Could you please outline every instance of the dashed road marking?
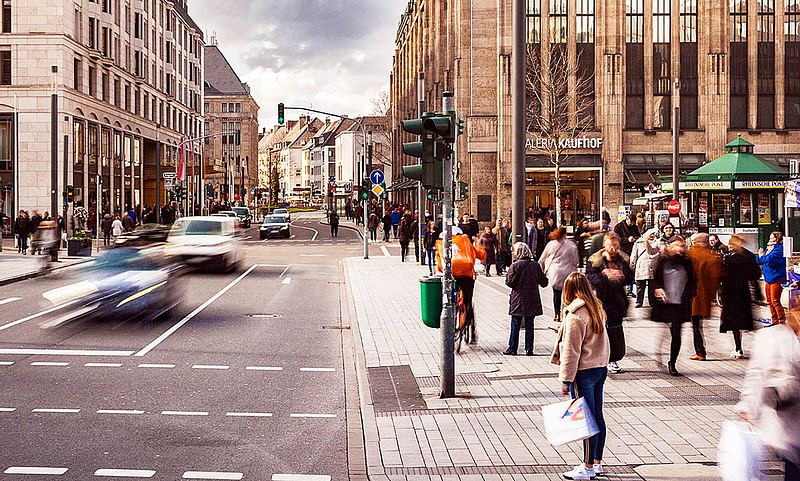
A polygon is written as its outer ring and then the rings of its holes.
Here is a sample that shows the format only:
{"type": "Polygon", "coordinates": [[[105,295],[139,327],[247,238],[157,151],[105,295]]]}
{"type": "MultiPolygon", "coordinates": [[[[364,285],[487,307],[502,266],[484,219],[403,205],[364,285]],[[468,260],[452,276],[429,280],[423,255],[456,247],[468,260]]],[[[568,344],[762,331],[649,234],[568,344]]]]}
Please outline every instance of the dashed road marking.
{"type": "Polygon", "coordinates": [[[193,471],[187,471],[183,474],[182,479],[193,479],[216,480],[241,480],[243,477],[243,473],[225,472],[215,472],[193,471]]]}
{"type": "Polygon", "coordinates": [[[96,411],[97,414],[111,414],[134,415],[139,415],[144,414],[144,410],[129,410],[107,409],[101,409],[96,411]]]}
{"type": "Polygon", "coordinates": [[[32,409],[32,413],[59,413],[74,414],[80,412],[80,408],[36,408],[32,409]]]}
{"type": "Polygon", "coordinates": [[[282,371],[284,367],[262,366],[248,366],[244,369],[254,371],[282,371]]]}
{"type": "Polygon", "coordinates": [[[335,418],[337,414],[328,414],[308,413],[293,413],[289,416],[295,418],[335,418]]]}
{"type": "Polygon", "coordinates": [[[391,254],[385,246],[381,246],[380,248],[382,252],[385,257],[391,257],[391,254]]]}
{"type": "MultiPolygon", "coordinates": [[[[133,355],[135,351],[119,351],[97,350],[65,350],[49,349],[5,348],[0,350],[0,355],[10,354],[17,355],[43,355],[66,356],[96,356],[111,357],[116,356],[125,357],[133,355]]],[[[1,330],[8,325],[0,326],[1,330]]]]}
{"type": "Polygon", "coordinates": [[[270,413],[246,412],[228,412],[225,416],[236,417],[272,417],[274,414],[270,413]]]}
{"type": "Polygon", "coordinates": [[[160,415],[164,415],[187,416],[208,416],[209,414],[208,412],[196,411],[162,411],[160,415]]]}
{"type": "Polygon", "coordinates": [[[4,474],[14,474],[37,475],[64,475],[68,470],[68,468],[42,467],[22,466],[8,467],[4,472],[4,474]]]}
{"type": "Polygon", "coordinates": [[[16,410],[16,408],[2,407],[0,407],[0,412],[15,412],[16,410]]]}
{"type": "Polygon", "coordinates": [[[274,474],[271,479],[273,481],[329,481],[332,479],[331,476],[317,475],[310,475],[288,474],[274,474]]]}
{"type": "Polygon", "coordinates": [[[0,305],[2,305],[14,302],[20,300],[21,300],[21,298],[15,297],[10,297],[12,298],[8,298],[1,300],[0,301],[0,305]]]}
{"type": "Polygon", "coordinates": [[[87,367],[104,367],[113,368],[122,367],[123,363],[93,363],[89,362],[91,363],[85,363],[84,366],[87,367]]]}
{"type": "Polygon", "coordinates": [[[282,284],[285,285],[287,285],[291,283],[292,279],[291,277],[287,277],[282,280],[282,284]]]}
{"type": "Polygon", "coordinates": [[[137,366],[140,368],[160,368],[169,369],[174,368],[177,366],[174,364],[152,364],[144,363],[137,366]]]}
{"type": "Polygon", "coordinates": [[[198,364],[190,366],[193,369],[216,370],[225,370],[229,369],[229,366],[225,365],[203,365],[198,364]]]}
{"type": "Polygon", "coordinates": [[[12,361],[0,361],[0,366],[10,366],[14,364],[14,362],[12,361]]]}
{"type": "Polygon", "coordinates": [[[33,362],[29,365],[34,366],[43,366],[60,367],[64,367],[69,366],[70,362],[50,362],[41,361],[37,362],[33,362]]]}
{"type": "Polygon", "coordinates": [[[99,469],[94,472],[94,476],[115,477],[140,478],[152,478],[156,473],[156,471],[150,470],[119,469],[109,469],[99,469]]]}
{"type": "Polygon", "coordinates": [[[300,368],[301,373],[302,372],[335,372],[335,368],[300,368]]]}

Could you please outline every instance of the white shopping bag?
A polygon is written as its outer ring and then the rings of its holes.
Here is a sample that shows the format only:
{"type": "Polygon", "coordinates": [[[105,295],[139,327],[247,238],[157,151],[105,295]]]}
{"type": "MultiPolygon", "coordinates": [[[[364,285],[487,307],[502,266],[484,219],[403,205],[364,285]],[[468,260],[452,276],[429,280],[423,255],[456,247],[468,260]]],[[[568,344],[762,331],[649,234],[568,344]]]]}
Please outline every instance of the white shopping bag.
{"type": "Polygon", "coordinates": [[[741,421],[727,421],[723,424],[718,449],[718,462],[723,481],[755,481],[761,478],[761,461],[763,453],[763,447],[760,440],[749,424],[741,421]]]}
{"type": "Polygon", "coordinates": [[[595,421],[583,397],[571,401],[567,401],[542,407],[542,412],[546,437],[550,443],[556,446],[589,438],[600,432],[595,421]]]}

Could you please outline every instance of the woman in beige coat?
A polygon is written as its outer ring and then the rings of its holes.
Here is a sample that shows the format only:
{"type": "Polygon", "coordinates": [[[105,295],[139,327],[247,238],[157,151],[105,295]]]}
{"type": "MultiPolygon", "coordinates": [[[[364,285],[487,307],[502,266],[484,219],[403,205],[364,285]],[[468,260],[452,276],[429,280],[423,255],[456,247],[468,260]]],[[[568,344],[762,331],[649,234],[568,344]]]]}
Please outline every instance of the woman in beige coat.
{"type": "Polygon", "coordinates": [[[572,470],[563,474],[566,479],[581,480],[589,480],[605,473],[602,462],[606,433],[606,427],[602,409],[604,384],[607,376],[607,366],[610,355],[610,348],[607,334],[605,330],[605,313],[601,302],[596,296],[588,279],[582,274],[575,272],[568,276],[564,284],[563,297],[566,306],[563,311],[563,321],[560,327],[555,348],[551,362],[559,367],[559,378],[562,382],[562,395],[570,394],[573,399],[583,397],[595,420],[599,433],[584,441],[584,461],[572,470]]]}
{"type": "Polygon", "coordinates": [[[551,240],[546,246],[540,257],[539,263],[549,282],[553,290],[554,317],[554,321],[559,322],[561,318],[562,298],[562,291],[565,280],[570,273],[576,272],[579,260],[577,246],[570,240],[566,238],[566,229],[560,227],[552,231],[550,235],[551,240]]]}

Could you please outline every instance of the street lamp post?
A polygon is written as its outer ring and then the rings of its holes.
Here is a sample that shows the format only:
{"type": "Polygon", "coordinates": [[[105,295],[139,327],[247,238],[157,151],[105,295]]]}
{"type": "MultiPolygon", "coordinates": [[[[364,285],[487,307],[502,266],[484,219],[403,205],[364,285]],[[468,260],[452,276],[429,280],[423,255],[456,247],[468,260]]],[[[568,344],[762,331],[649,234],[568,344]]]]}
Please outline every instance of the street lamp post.
{"type": "Polygon", "coordinates": [[[514,242],[525,242],[525,133],[526,129],[525,108],[525,90],[524,86],[525,70],[525,56],[526,40],[525,36],[526,10],[526,2],[522,0],[513,0],[513,21],[512,64],[512,153],[512,229],[514,242]]]}
{"type": "MultiPolygon", "coordinates": [[[[51,67],[53,78],[51,101],[51,193],[50,212],[54,214],[58,211],[58,126],[58,96],[57,87],[58,83],[57,79],[58,67],[54,65],[51,67]]],[[[97,217],[97,207],[95,210],[97,217]]]]}
{"type": "Polygon", "coordinates": [[[673,85],[673,96],[672,100],[674,109],[672,122],[673,138],[672,166],[673,182],[673,200],[679,200],[679,154],[680,106],[680,83],[678,78],[675,78],[673,85]]]}

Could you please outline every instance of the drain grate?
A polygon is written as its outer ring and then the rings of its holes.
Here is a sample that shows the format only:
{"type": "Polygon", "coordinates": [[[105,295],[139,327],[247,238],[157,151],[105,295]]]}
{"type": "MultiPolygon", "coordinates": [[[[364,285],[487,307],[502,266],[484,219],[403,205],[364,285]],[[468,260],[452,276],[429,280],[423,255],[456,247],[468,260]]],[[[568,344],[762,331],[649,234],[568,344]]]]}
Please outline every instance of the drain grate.
{"type": "Polygon", "coordinates": [[[330,330],[350,330],[352,326],[346,325],[334,325],[332,326],[323,326],[323,329],[330,330]]]}
{"type": "Polygon", "coordinates": [[[417,410],[428,410],[409,365],[395,365],[397,366],[373,367],[368,367],[368,377],[372,395],[373,405],[377,413],[382,412],[417,410]]]}
{"type": "Polygon", "coordinates": [[[248,314],[247,317],[257,318],[264,319],[268,319],[281,318],[284,316],[277,314],[248,314]]]}
{"type": "MultiPolygon", "coordinates": [[[[542,474],[559,474],[572,469],[571,465],[549,464],[551,465],[542,464],[538,465],[515,465],[493,466],[452,466],[430,467],[391,467],[385,468],[385,474],[392,476],[442,476],[455,475],[459,476],[505,474],[509,475],[542,474]]],[[[613,475],[636,475],[633,465],[616,465],[614,466],[606,466],[607,473],[613,475]]]]}
{"type": "MultiPolygon", "coordinates": [[[[489,379],[482,373],[471,373],[469,374],[460,374],[456,375],[456,384],[458,385],[477,386],[490,385],[489,379]]],[[[416,378],[417,383],[421,389],[428,388],[439,388],[439,376],[426,376],[416,378]]]]}

